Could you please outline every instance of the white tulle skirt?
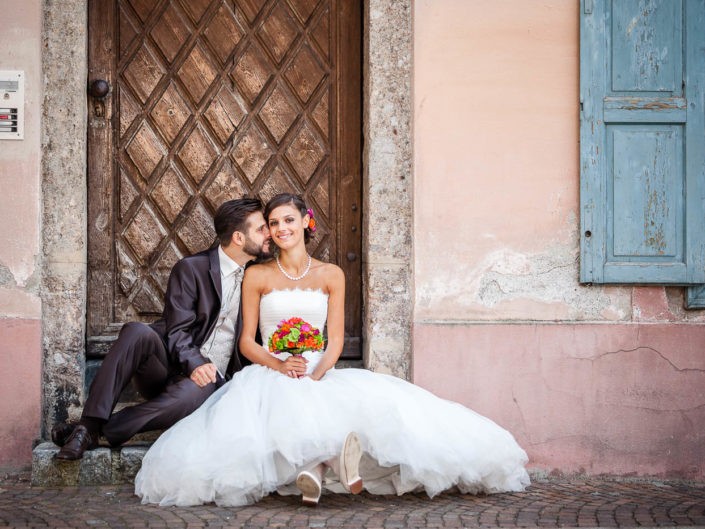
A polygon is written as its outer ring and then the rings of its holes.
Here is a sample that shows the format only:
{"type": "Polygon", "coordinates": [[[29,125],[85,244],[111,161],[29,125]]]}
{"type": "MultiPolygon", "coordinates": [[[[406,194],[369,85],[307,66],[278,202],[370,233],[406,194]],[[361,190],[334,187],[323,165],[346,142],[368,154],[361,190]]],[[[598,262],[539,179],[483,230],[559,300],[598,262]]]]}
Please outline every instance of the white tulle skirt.
{"type": "MultiPolygon", "coordinates": [[[[431,497],[454,486],[468,493],[521,491],[530,483],[525,467],[528,458],[511,434],[490,420],[459,404],[441,399],[421,388],[397,378],[360,369],[331,369],[322,380],[292,379],[258,364],[241,370],[199,409],[164,433],[146,454],[135,482],[135,491],[144,503],[185,506],[213,502],[220,505],[235,506],[253,503],[271,492],[290,493],[298,471],[338,456],[347,433],[354,431],[359,435],[367,463],[361,471],[366,490],[375,493],[398,493],[423,489],[431,497]]],[[[332,482],[328,488],[341,493],[340,485],[332,482]]]]}

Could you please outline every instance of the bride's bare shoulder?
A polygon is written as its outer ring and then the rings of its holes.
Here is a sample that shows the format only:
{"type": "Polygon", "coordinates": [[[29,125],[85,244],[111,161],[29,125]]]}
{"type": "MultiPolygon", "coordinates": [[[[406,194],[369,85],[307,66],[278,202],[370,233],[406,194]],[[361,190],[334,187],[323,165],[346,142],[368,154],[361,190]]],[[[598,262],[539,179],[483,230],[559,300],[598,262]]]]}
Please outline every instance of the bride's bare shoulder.
{"type": "Polygon", "coordinates": [[[331,282],[344,281],[344,272],[340,267],[335,264],[331,263],[327,263],[321,262],[321,275],[325,278],[326,282],[331,282]]]}
{"type": "Polygon", "coordinates": [[[263,281],[267,281],[274,271],[274,265],[273,260],[261,263],[253,264],[247,267],[245,273],[245,279],[253,283],[257,284],[263,281]]]}

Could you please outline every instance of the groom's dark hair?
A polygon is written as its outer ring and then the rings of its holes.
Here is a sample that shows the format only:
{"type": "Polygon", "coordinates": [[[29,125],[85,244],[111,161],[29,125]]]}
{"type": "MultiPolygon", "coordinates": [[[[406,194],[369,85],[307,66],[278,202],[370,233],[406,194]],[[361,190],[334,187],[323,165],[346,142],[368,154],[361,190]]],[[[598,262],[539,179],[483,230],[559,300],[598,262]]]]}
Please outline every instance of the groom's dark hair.
{"type": "Polygon", "coordinates": [[[247,222],[248,216],[257,211],[262,212],[262,204],[260,199],[244,197],[243,198],[227,201],[220,205],[215,215],[213,220],[217,238],[221,245],[228,245],[235,231],[246,233],[248,227],[247,222]]]}

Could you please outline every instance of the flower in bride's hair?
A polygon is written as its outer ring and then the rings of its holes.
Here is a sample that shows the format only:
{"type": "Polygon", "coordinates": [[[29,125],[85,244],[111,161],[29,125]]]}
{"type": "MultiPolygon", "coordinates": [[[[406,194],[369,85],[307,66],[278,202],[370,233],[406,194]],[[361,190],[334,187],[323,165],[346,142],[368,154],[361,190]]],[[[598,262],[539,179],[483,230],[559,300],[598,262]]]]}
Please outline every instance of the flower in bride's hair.
{"type": "Polygon", "coordinates": [[[277,354],[284,351],[293,354],[301,354],[306,351],[311,351],[323,349],[323,339],[320,330],[298,317],[293,317],[287,320],[282,320],[275,331],[271,335],[268,342],[268,350],[277,354]]]}
{"type": "Polygon", "coordinates": [[[308,228],[310,229],[311,233],[315,233],[317,224],[315,219],[314,216],[314,212],[312,208],[308,208],[307,211],[308,216],[309,214],[309,219],[308,228]]]}

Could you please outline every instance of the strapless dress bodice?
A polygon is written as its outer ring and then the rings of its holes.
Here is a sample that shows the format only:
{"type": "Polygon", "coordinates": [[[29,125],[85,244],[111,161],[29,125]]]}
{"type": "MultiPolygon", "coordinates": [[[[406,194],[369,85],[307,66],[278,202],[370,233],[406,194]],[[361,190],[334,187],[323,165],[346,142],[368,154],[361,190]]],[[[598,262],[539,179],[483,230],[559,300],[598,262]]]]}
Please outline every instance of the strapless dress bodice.
{"type": "MultiPolygon", "coordinates": [[[[328,295],[319,289],[296,289],[273,290],[261,297],[260,302],[259,327],[265,348],[270,338],[282,321],[295,317],[301,318],[323,333],[326,322],[328,306],[328,295]]],[[[322,357],[322,351],[308,351],[302,355],[308,360],[307,369],[308,374],[313,370],[322,357]]],[[[289,353],[270,353],[283,361],[289,353]]]]}

